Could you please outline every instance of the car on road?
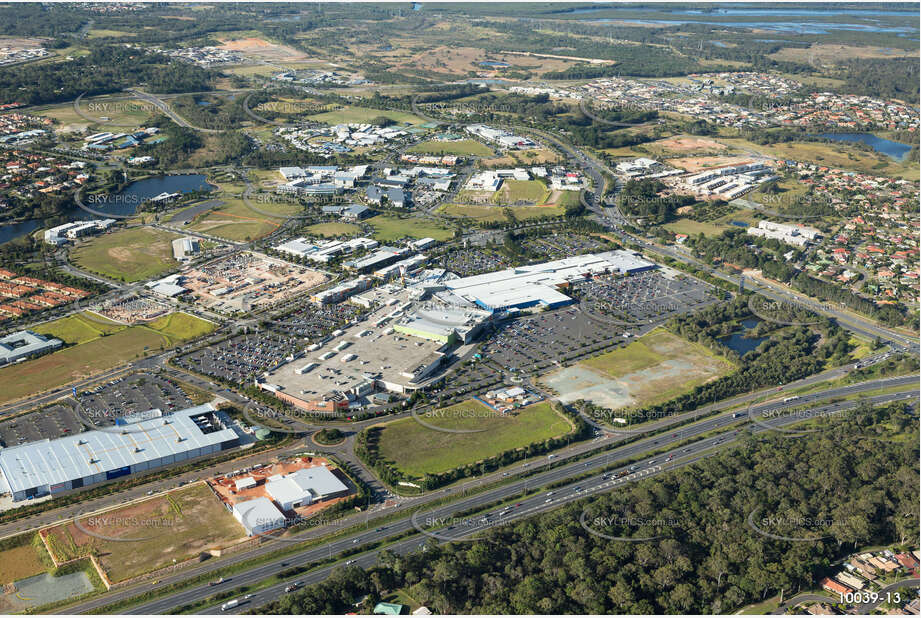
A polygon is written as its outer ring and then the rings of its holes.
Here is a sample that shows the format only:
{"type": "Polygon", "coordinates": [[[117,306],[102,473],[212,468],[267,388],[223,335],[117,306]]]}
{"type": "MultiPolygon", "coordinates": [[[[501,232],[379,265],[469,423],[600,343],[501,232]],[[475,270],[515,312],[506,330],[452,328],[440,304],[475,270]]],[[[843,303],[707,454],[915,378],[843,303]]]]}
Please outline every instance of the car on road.
{"type": "Polygon", "coordinates": [[[298,581],[298,582],[293,583],[285,587],[285,593],[289,593],[294,591],[300,588],[304,585],[302,581],[298,581]]]}

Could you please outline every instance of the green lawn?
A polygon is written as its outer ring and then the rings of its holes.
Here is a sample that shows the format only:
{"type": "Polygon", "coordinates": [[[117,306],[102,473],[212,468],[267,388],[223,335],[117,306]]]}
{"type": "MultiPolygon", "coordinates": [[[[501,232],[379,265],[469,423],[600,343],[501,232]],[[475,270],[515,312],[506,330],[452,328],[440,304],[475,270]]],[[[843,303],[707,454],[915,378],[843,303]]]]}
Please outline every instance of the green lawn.
{"type": "Polygon", "coordinates": [[[185,312],[174,312],[149,322],[146,326],[162,334],[171,340],[179,341],[197,338],[211,332],[216,328],[216,324],[207,321],[185,312]]]}
{"type": "Polygon", "coordinates": [[[472,156],[489,156],[493,154],[491,149],[485,145],[472,139],[467,140],[451,141],[450,142],[432,140],[419,143],[408,149],[408,152],[417,153],[423,153],[445,155],[472,156]]]}
{"type": "Polygon", "coordinates": [[[379,215],[366,220],[375,230],[373,237],[379,241],[388,242],[399,240],[404,237],[423,238],[430,237],[440,241],[448,240],[453,237],[453,231],[445,228],[437,222],[416,217],[400,217],[388,215],[379,215]]]}
{"type": "Polygon", "coordinates": [[[109,334],[124,329],[123,325],[109,320],[98,314],[94,314],[90,317],[83,313],[72,315],[35,326],[32,330],[38,333],[52,336],[62,340],[67,344],[75,345],[88,342],[105,334],[109,334]]]}
{"type": "Polygon", "coordinates": [[[676,234],[686,234],[690,236],[697,236],[700,232],[707,236],[717,236],[723,233],[724,230],[729,229],[729,226],[716,224],[709,222],[701,222],[685,218],[682,218],[663,225],[664,228],[676,234]]]}
{"type": "Polygon", "coordinates": [[[567,433],[571,428],[569,421],[552,410],[550,403],[544,402],[523,408],[507,416],[502,416],[477,401],[469,400],[421,417],[427,424],[448,429],[485,429],[486,431],[471,433],[451,433],[429,429],[412,418],[402,419],[385,425],[379,445],[381,456],[396,463],[397,467],[409,474],[421,476],[427,473],[439,473],[484,459],[496,454],[567,433]]]}
{"type": "Polygon", "coordinates": [[[167,315],[144,325],[127,326],[113,324],[110,328],[104,318],[94,315],[92,320],[83,315],[68,316],[36,327],[36,331],[76,344],[47,355],[0,369],[0,384],[5,385],[0,394],[0,403],[51,389],[98,373],[153,352],[170,347],[180,342],[200,336],[213,330],[216,326],[194,316],[180,312],[167,315]]]}
{"type": "Polygon", "coordinates": [[[314,115],[307,118],[316,121],[333,125],[347,123],[367,123],[379,116],[384,116],[396,122],[415,125],[424,124],[426,121],[410,113],[353,106],[346,106],[341,109],[314,115]]]}
{"type": "Polygon", "coordinates": [[[515,207],[448,204],[439,208],[439,212],[450,217],[468,217],[480,221],[486,222],[507,220],[506,211],[510,210],[518,221],[539,217],[563,215],[566,209],[562,206],[519,206],[515,207]]]}
{"type": "Polygon", "coordinates": [[[338,223],[333,222],[329,223],[319,223],[311,226],[305,229],[309,234],[326,237],[349,236],[356,235],[362,230],[359,226],[347,223],[338,223]]]}
{"type": "Polygon", "coordinates": [[[505,180],[497,191],[492,196],[491,201],[496,204],[515,204],[522,201],[531,203],[538,205],[546,203],[550,193],[546,186],[542,182],[535,180],[505,180]]]}
{"type": "Polygon", "coordinates": [[[275,203],[260,203],[256,196],[249,198],[254,207],[265,212],[259,212],[251,208],[240,198],[236,197],[223,196],[219,198],[225,202],[221,207],[203,214],[191,225],[191,229],[202,234],[207,234],[233,241],[247,241],[259,238],[272,232],[284,221],[284,217],[302,213],[299,204],[275,203]]]}
{"type": "Polygon", "coordinates": [[[178,263],[173,259],[171,242],[180,235],[146,227],[137,227],[117,231],[99,236],[72,250],[70,256],[72,260],[77,266],[113,279],[129,282],[139,281],[152,278],[165,273],[178,267],[178,263]]]}

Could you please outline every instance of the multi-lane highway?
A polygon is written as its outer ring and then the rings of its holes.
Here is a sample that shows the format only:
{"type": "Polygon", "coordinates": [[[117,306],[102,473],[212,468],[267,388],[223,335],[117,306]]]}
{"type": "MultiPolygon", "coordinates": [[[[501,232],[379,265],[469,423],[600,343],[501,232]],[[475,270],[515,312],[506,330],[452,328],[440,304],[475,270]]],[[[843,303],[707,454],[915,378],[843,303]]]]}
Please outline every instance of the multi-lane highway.
{"type": "MultiPolygon", "coordinates": [[[[527,490],[566,480],[578,475],[625,460],[640,457],[651,450],[665,449],[671,445],[737,424],[748,423],[749,419],[726,412],[677,429],[673,432],[650,436],[622,446],[575,461],[564,455],[558,455],[556,467],[550,467],[551,460],[547,460],[547,469],[534,473],[535,464],[515,468],[512,474],[533,473],[528,477],[517,476],[504,484],[459,500],[425,513],[426,517],[450,517],[454,514],[518,495],[527,490]]],[[[237,586],[244,583],[253,583],[291,567],[325,559],[347,549],[357,549],[366,544],[381,541],[393,535],[413,529],[409,514],[425,507],[426,502],[449,496],[450,490],[430,494],[427,500],[408,501],[402,507],[408,514],[378,531],[373,520],[363,516],[357,519],[369,529],[299,553],[294,556],[272,560],[238,575],[220,586],[237,586]]],[[[838,398],[885,388],[899,391],[869,399],[873,404],[900,399],[917,399],[917,375],[875,381],[829,389],[822,393],[804,395],[792,402],[770,402],[753,405],[749,413],[755,416],[766,411],[803,407],[824,398],[838,398]]],[[[204,583],[134,607],[132,613],[167,613],[177,606],[199,601],[221,591],[204,583]]],[[[153,588],[163,587],[253,557],[253,553],[245,552],[226,560],[221,559],[164,579],[153,588]]],[[[114,601],[128,599],[152,588],[146,585],[113,592],[66,609],[73,613],[87,612],[114,601]]],[[[843,411],[854,405],[855,401],[840,401],[815,408],[815,412],[832,410],[843,411]]],[[[779,426],[803,418],[778,414],[760,422],[779,426]]],[[[273,541],[260,547],[257,552],[267,555],[290,546],[282,541],[273,541]]],[[[542,498],[542,508],[551,508],[566,498],[566,492],[558,491],[559,497],[548,502],[542,498]]],[[[687,445],[679,454],[683,457],[694,455],[702,446],[687,445]]],[[[666,453],[656,457],[661,465],[669,457],[666,453]]],[[[763,426],[748,424],[757,431],[764,431],[763,426]]],[[[315,531],[308,536],[315,538],[324,530],[315,531]]]]}
{"type": "MultiPolygon", "coordinates": [[[[321,547],[286,561],[290,566],[305,565],[326,558],[329,553],[354,548],[356,539],[361,543],[380,542],[393,535],[409,531],[418,533],[383,548],[398,554],[417,550],[430,539],[440,541],[457,540],[599,493],[616,490],[620,487],[716,454],[739,440],[743,429],[729,429],[677,448],[671,449],[570,483],[520,500],[502,511],[506,514],[490,513],[485,519],[480,515],[462,520],[470,523],[428,530],[423,523],[435,521],[453,523],[452,514],[512,499],[528,489],[560,481],[609,466],[617,461],[630,459],[653,448],[658,448],[723,429],[738,422],[730,414],[703,423],[685,436],[678,434],[662,440],[661,447],[646,441],[625,447],[614,453],[601,455],[504,486],[451,505],[417,513],[413,521],[401,521],[380,531],[376,530],[343,538],[329,548],[321,547]]],[[[344,566],[346,562],[340,561],[252,593],[246,604],[233,609],[228,613],[240,613],[274,600],[285,593],[285,588],[295,581],[307,584],[321,582],[335,568],[344,566]]],[[[816,406],[803,416],[779,416],[762,421],[765,426],[749,425],[752,433],[761,433],[814,416],[836,413],[856,407],[858,402],[850,401],[816,406]]],[[[169,607],[177,598],[166,598],[134,608],[128,613],[165,613],[176,607],[169,607]]],[[[254,570],[222,584],[231,588],[245,584],[253,584],[276,571],[269,569],[259,572],[254,570]]],[[[905,392],[881,395],[868,399],[875,404],[917,398],[916,383],[905,392]]],[[[216,593],[215,587],[203,586],[181,595],[180,605],[197,602],[216,593]]],[[[372,566],[378,559],[377,551],[354,557],[354,563],[365,568],[372,566]]],[[[199,614],[221,613],[220,603],[200,609],[199,614]]]]}

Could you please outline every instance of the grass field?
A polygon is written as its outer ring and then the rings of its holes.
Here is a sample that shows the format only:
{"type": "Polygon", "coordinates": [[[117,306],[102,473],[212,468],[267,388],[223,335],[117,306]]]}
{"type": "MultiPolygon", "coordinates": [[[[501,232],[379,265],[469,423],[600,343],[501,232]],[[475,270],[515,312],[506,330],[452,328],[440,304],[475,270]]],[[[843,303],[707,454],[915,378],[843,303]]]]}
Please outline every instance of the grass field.
{"type": "Polygon", "coordinates": [[[697,236],[700,232],[707,236],[717,236],[730,227],[725,225],[720,225],[709,222],[700,222],[685,218],[681,218],[663,225],[664,228],[676,234],[687,234],[691,236],[697,236]]]}
{"type": "Polygon", "coordinates": [[[70,316],[40,325],[35,331],[57,337],[69,343],[68,337],[78,344],[44,356],[0,369],[0,384],[5,385],[0,394],[0,403],[61,386],[75,380],[93,375],[149,353],[207,333],[216,328],[213,324],[185,313],[172,313],[145,325],[108,327],[102,317],[92,316],[101,322],[95,322],[82,315],[70,316]]]}
{"type": "Polygon", "coordinates": [[[550,192],[542,182],[535,180],[513,180],[509,179],[504,181],[498,190],[492,196],[491,201],[496,204],[502,205],[507,204],[512,205],[521,202],[528,202],[535,205],[545,204],[549,196],[550,192]]]}
{"type": "Polygon", "coordinates": [[[116,280],[133,282],[151,278],[169,271],[177,267],[178,263],[173,259],[171,242],[180,236],[172,233],[145,227],[120,230],[99,236],[71,251],[71,258],[75,264],[82,268],[116,280]]]}
{"type": "Polygon", "coordinates": [[[624,347],[555,371],[542,377],[541,381],[558,391],[563,402],[585,399],[613,409],[650,405],[667,401],[700,385],[730,372],[735,367],[732,363],[698,343],[690,342],[662,329],[655,329],[624,347]]]}
{"type": "Polygon", "coordinates": [[[209,548],[218,547],[245,536],[243,528],[203,483],[189,487],[92,517],[79,520],[80,527],[71,522],[41,531],[57,560],[67,560],[96,553],[103,570],[111,581],[125,580],[189,558],[209,548]],[[105,540],[87,533],[88,530],[99,535],[120,540],[105,540]]]}
{"type": "Polygon", "coordinates": [[[217,325],[190,314],[182,312],[174,312],[147,323],[146,327],[153,329],[172,341],[180,341],[197,338],[213,331],[217,325]]]}
{"type": "Polygon", "coordinates": [[[407,217],[403,218],[387,215],[379,215],[366,220],[375,230],[373,236],[376,240],[387,242],[399,240],[404,237],[423,238],[430,237],[440,241],[448,240],[453,237],[453,231],[445,228],[437,222],[415,217],[407,217]]]}
{"type": "Polygon", "coordinates": [[[767,155],[779,158],[810,162],[820,165],[884,176],[891,176],[917,181],[921,175],[917,164],[906,161],[902,162],[896,161],[880,153],[859,150],[842,142],[834,143],[812,142],[788,142],[766,145],[760,145],[738,138],[722,138],[718,140],[732,146],[759,151],[767,155]]]}
{"type": "Polygon", "coordinates": [[[383,457],[394,462],[402,470],[411,475],[443,472],[459,466],[473,463],[501,452],[567,433],[571,428],[569,421],[552,410],[549,403],[545,402],[519,409],[517,415],[502,416],[478,401],[470,400],[438,411],[432,415],[422,417],[425,422],[431,425],[448,429],[485,429],[486,431],[471,433],[448,433],[427,428],[410,418],[388,423],[382,433],[379,448],[383,457]]]}
{"type": "MultiPolygon", "coordinates": [[[[107,118],[113,123],[126,125],[133,124],[140,125],[153,114],[155,107],[151,104],[138,99],[126,100],[115,100],[107,96],[81,98],[80,109],[86,117],[98,119],[107,118]]],[[[60,104],[36,107],[32,113],[39,115],[53,118],[59,122],[62,129],[68,130],[89,126],[97,125],[76,112],[72,101],[60,104]]],[[[117,127],[109,130],[117,131],[117,127]]]]}
{"type": "Polygon", "coordinates": [[[397,123],[417,125],[424,124],[425,120],[410,113],[353,106],[347,106],[338,110],[327,112],[307,117],[312,120],[333,125],[347,123],[366,123],[379,116],[385,116],[397,123]]]}
{"type": "Polygon", "coordinates": [[[255,207],[265,212],[260,213],[246,205],[241,198],[229,197],[220,197],[225,204],[198,217],[190,227],[195,231],[233,241],[247,241],[260,238],[274,231],[283,221],[284,215],[295,215],[301,212],[300,206],[296,204],[274,203],[264,203],[252,198],[251,201],[255,207]]]}
{"type": "Polygon", "coordinates": [[[67,344],[75,345],[85,343],[106,334],[110,334],[123,329],[124,325],[108,320],[99,314],[93,314],[91,318],[83,313],[79,313],[38,325],[33,328],[35,332],[52,336],[60,339],[67,344]]]}
{"type": "Polygon", "coordinates": [[[347,235],[356,235],[362,230],[359,226],[347,223],[324,223],[316,224],[306,228],[307,232],[314,235],[326,237],[333,237],[347,235]]]}
{"type": "Polygon", "coordinates": [[[417,144],[408,149],[408,152],[417,153],[423,153],[464,156],[488,156],[492,154],[492,150],[485,145],[474,140],[461,140],[448,142],[440,141],[428,141],[417,144]]]}
{"type": "Polygon", "coordinates": [[[562,215],[566,209],[561,206],[525,206],[511,207],[489,206],[448,204],[439,208],[439,212],[451,217],[469,217],[478,221],[486,222],[507,220],[506,211],[510,209],[517,220],[524,220],[538,217],[562,215]]]}
{"type": "Polygon", "coordinates": [[[36,537],[34,533],[27,533],[15,539],[16,546],[0,550],[0,586],[44,572],[50,565],[50,560],[43,547],[34,545],[32,541],[36,537]],[[48,564],[43,563],[42,557],[47,560],[48,564]]]}

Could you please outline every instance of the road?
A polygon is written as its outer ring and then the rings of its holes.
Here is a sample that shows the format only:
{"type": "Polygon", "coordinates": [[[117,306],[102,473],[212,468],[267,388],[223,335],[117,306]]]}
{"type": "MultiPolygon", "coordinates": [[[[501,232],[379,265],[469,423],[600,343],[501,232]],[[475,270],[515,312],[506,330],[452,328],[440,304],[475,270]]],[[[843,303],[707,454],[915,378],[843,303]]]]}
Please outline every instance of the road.
{"type": "MultiPolygon", "coordinates": [[[[554,459],[562,465],[535,474],[531,477],[518,479],[449,504],[431,512],[430,516],[449,517],[454,513],[516,495],[525,490],[568,479],[573,476],[657,449],[747,420],[736,418],[730,413],[723,413],[675,430],[672,434],[651,436],[578,461],[564,462],[574,456],[560,454],[554,459]]],[[[305,564],[362,544],[381,540],[412,527],[409,515],[388,526],[384,531],[353,535],[325,546],[309,549],[292,557],[273,560],[233,577],[237,581],[255,581],[296,564],[305,564]]],[[[214,559],[173,576],[165,577],[153,588],[159,588],[258,556],[268,556],[287,544],[277,541],[225,558],[214,559]]],[[[833,397],[873,390],[886,386],[901,386],[900,392],[871,398],[876,403],[917,397],[917,376],[870,382],[861,385],[828,389],[823,396],[833,397]]],[[[207,597],[216,591],[206,584],[184,590],[164,598],[142,604],[132,609],[133,613],[154,613],[167,612],[173,607],[207,597]]],[[[397,508],[377,511],[389,514],[396,511],[408,513],[423,507],[426,503],[452,495],[464,496],[486,481],[480,480],[444,490],[440,490],[414,500],[404,500],[397,508]]],[[[117,600],[127,599],[151,588],[150,583],[112,592],[67,608],[68,613],[84,613],[117,600]]],[[[759,404],[752,407],[752,413],[800,406],[819,397],[813,395],[787,404],[780,402],[759,404]]],[[[815,408],[815,413],[849,409],[854,402],[836,402],[815,408]]],[[[506,470],[511,475],[532,472],[541,464],[526,464],[506,470]]],[[[314,538],[342,528],[318,528],[296,538],[314,538]]],[[[774,416],[762,423],[782,425],[791,422],[791,416],[774,416]]],[[[363,514],[352,520],[365,523],[369,528],[375,523],[363,514]]],[[[604,439],[595,442],[595,448],[606,446],[604,439]]],[[[752,426],[760,431],[762,427],[752,426]]]]}
{"type": "MultiPolygon", "coordinates": [[[[537,514],[589,496],[613,490],[653,475],[688,465],[700,459],[714,455],[736,442],[740,436],[738,431],[729,430],[682,447],[649,457],[638,462],[573,482],[549,492],[519,500],[508,516],[499,519],[494,513],[485,524],[456,526],[453,532],[447,529],[421,533],[382,548],[397,553],[406,553],[417,550],[430,538],[443,541],[461,539],[493,527],[537,514]],[[612,478],[616,473],[630,473],[626,477],[612,478]]],[[[637,444],[623,448],[616,458],[602,455],[539,475],[534,479],[518,481],[507,486],[477,495],[457,503],[419,514],[415,521],[453,517],[452,513],[482,507],[505,499],[511,501],[521,492],[603,467],[646,451],[650,444],[637,444]]],[[[396,534],[417,529],[407,519],[380,530],[350,536],[325,546],[306,551],[295,558],[284,561],[288,568],[321,560],[342,551],[352,549],[358,544],[378,542],[396,534]]],[[[254,593],[248,607],[242,606],[226,613],[241,613],[275,600],[284,594],[285,587],[295,581],[302,581],[306,584],[316,583],[326,578],[334,568],[342,567],[344,563],[340,562],[293,578],[254,593]]],[[[221,590],[206,584],[168,598],[161,599],[132,608],[126,613],[168,613],[181,605],[199,601],[221,590]]],[[[253,584],[283,568],[279,563],[255,568],[226,582],[231,587],[246,584],[253,584]]],[[[355,558],[357,565],[367,568],[376,563],[380,550],[355,558]]],[[[705,433],[732,423],[731,417],[723,417],[722,421],[698,433],[705,433]]],[[[220,603],[200,610],[199,614],[220,614],[220,603]]],[[[834,411],[833,405],[816,407],[812,412],[818,414],[834,411]]],[[[898,395],[887,395],[875,398],[880,403],[897,399],[898,395]]],[[[770,424],[779,427],[792,421],[779,419],[770,424]]],[[[770,429],[755,426],[754,433],[761,433],[770,429]]],[[[916,397],[916,391],[909,391],[909,396],[916,397]]]]}

